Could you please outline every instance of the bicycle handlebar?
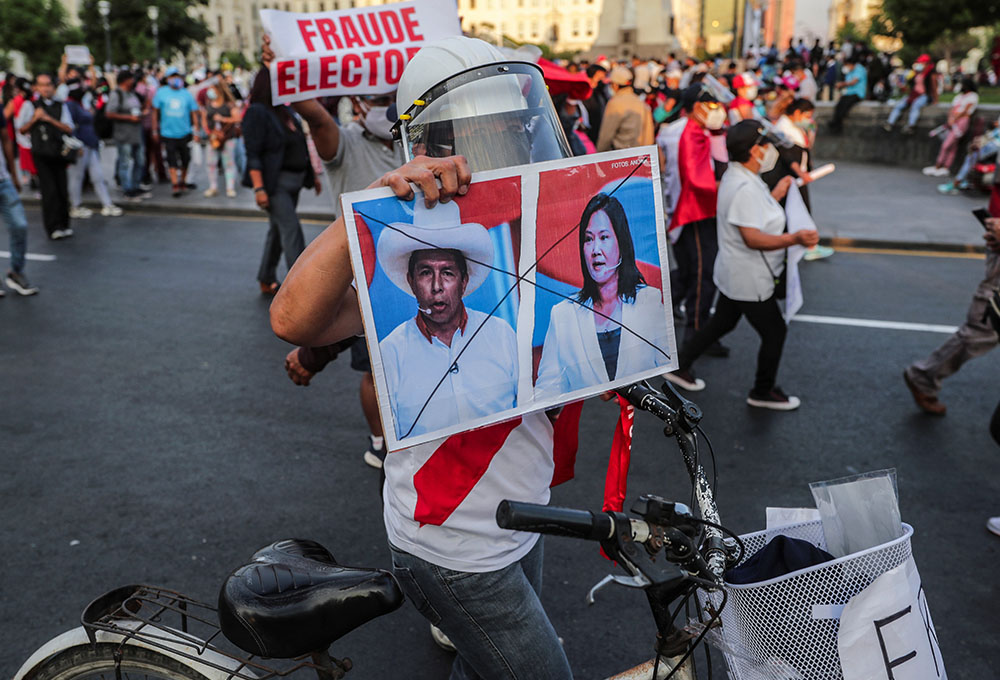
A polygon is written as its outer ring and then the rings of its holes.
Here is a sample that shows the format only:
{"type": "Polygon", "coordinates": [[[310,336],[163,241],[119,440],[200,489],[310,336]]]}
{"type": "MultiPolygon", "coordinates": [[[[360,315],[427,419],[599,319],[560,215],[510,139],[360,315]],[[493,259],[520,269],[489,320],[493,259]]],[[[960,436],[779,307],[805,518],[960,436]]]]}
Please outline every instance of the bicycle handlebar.
{"type": "Polygon", "coordinates": [[[497,523],[501,528],[591,540],[602,541],[611,538],[614,532],[614,521],[609,514],[596,514],[590,511],[536,504],[516,501],[504,500],[499,504],[496,514],[497,523]]]}

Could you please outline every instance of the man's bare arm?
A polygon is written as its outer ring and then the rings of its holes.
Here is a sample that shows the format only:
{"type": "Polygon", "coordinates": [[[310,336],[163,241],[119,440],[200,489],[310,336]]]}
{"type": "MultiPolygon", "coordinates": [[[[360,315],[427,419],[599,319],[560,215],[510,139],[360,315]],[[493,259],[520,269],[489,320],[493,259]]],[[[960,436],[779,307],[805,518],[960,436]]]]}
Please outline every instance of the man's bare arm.
{"type": "MultiPolygon", "coordinates": [[[[275,297],[270,309],[271,328],[282,339],[300,346],[319,346],[328,345],[363,331],[357,295],[351,285],[354,278],[350,262],[348,242],[344,219],[340,217],[312,242],[298,258],[275,297]]],[[[458,156],[449,158],[417,157],[399,169],[388,173],[372,184],[369,188],[388,186],[400,197],[408,201],[413,195],[412,182],[424,195],[426,206],[431,207],[439,201],[446,202],[456,195],[466,194],[472,175],[464,158],[458,156]]]]}

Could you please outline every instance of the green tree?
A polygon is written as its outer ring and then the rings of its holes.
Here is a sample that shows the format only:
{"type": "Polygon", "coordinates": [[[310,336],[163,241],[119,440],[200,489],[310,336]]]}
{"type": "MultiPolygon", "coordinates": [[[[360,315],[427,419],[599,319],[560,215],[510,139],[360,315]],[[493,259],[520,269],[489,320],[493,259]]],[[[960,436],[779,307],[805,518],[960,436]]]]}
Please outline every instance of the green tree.
{"type": "Polygon", "coordinates": [[[22,52],[25,56],[27,65],[34,72],[53,71],[59,66],[64,44],[75,42],[79,37],[78,33],[69,26],[66,12],[59,0],[0,0],[0,55],[9,50],[22,52]]]}
{"type": "MultiPolygon", "coordinates": [[[[147,13],[148,6],[153,3],[142,0],[111,0],[111,7],[108,19],[110,28],[112,61],[117,64],[146,61],[152,61],[156,55],[150,20],[147,13]]],[[[198,5],[207,5],[207,0],[155,0],[159,11],[158,23],[160,51],[163,58],[168,60],[176,53],[188,53],[193,45],[202,43],[213,34],[200,18],[189,14],[189,8],[198,5]]],[[[84,0],[79,12],[86,43],[97,57],[97,61],[103,63],[105,51],[105,39],[102,20],[98,11],[98,0],[84,0]]]]}
{"type": "Polygon", "coordinates": [[[254,66],[241,51],[225,51],[221,53],[219,60],[219,64],[228,62],[234,67],[242,68],[248,70],[254,68],[254,66]]]}
{"type": "Polygon", "coordinates": [[[942,3],[938,0],[883,0],[878,22],[882,34],[901,38],[905,44],[914,47],[927,47],[948,31],[953,34],[960,33],[977,26],[993,25],[1000,21],[1000,4],[995,0],[950,0],[946,3],[942,3]]]}

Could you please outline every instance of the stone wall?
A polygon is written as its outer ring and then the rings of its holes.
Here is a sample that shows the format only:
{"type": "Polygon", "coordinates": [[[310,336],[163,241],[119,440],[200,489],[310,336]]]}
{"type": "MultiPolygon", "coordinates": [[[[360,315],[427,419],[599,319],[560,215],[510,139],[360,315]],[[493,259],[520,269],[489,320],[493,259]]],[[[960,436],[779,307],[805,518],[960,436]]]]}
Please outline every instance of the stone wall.
{"type": "MultiPolygon", "coordinates": [[[[948,106],[943,104],[925,107],[912,135],[902,135],[902,123],[897,123],[896,129],[891,134],[881,129],[891,110],[890,105],[867,101],[856,104],[847,117],[842,135],[834,135],[827,126],[832,117],[834,102],[818,102],[815,116],[819,129],[814,153],[816,159],[823,162],[841,160],[875,163],[882,163],[919,168],[933,164],[940,146],[941,138],[930,138],[927,133],[947,120],[948,106]]],[[[977,114],[989,120],[996,120],[1000,112],[1000,105],[982,105],[977,114]]],[[[959,163],[964,153],[963,146],[957,158],[959,163]]],[[[905,124],[906,116],[905,111],[900,121],[905,124]]]]}

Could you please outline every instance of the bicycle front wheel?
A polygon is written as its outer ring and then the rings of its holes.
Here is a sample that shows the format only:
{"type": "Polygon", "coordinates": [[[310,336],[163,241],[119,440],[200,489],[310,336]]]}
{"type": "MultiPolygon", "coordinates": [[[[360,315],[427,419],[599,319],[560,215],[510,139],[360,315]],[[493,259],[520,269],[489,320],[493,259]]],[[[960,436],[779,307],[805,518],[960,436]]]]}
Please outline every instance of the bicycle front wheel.
{"type": "Polygon", "coordinates": [[[41,663],[26,676],[25,680],[117,680],[114,652],[120,648],[122,653],[120,668],[122,680],[208,680],[205,675],[173,658],[149,649],[128,645],[123,646],[104,643],[96,646],[86,645],[71,648],[63,651],[41,663]]]}

